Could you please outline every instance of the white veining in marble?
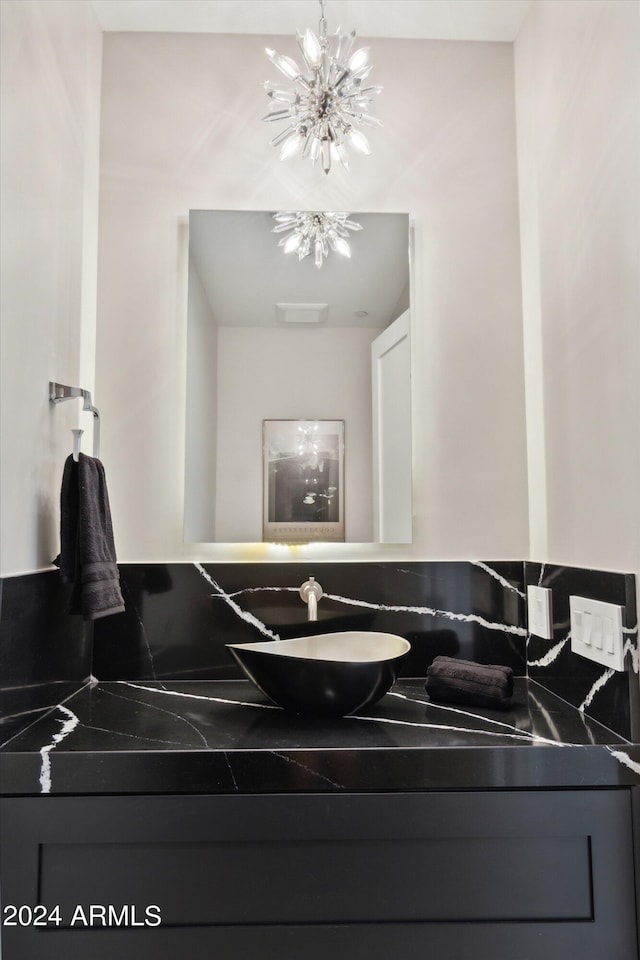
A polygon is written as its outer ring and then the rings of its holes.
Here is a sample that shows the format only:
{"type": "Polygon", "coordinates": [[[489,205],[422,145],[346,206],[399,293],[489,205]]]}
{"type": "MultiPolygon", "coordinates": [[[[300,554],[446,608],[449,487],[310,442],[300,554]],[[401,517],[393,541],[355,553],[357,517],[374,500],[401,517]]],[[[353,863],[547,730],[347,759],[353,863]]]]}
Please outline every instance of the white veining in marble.
{"type": "Polygon", "coordinates": [[[569,633],[564,639],[560,641],[547,651],[547,653],[537,660],[527,660],[527,665],[537,667],[546,667],[555,661],[569,640],[570,640],[571,634],[569,633]]]}
{"type": "MultiPolygon", "coordinates": [[[[496,733],[496,735],[505,736],[513,736],[514,726],[510,724],[450,705],[437,703],[431,700],[423,700],[415,697],[411,697],[391,690],[388,695],[426,706],[430,708],[444,710],[455,713],[474,720],[492,724],[506,729],[512,733],[500,734],[496,733]]],[[[549,741],[544,738],[529,731],[520,731],[517,737],[536,741],[551,742],[556,743],[556,741],[549,741]]],[[[449,729],[464,729],[462,728],[452,727],[449,729]]],[[[480,733],[484,731],[476,731],[480,733]]]]}
{"type": "Polygon", "coordinates": [[[640,653],[637,640],[638,630],[638,624],[634,628],[623,627],[623,633],[629,635],[625,641],[623,649],[623,656],[629,653],[631,658],[632,668],[637,675],[640,671],[640,653]]]}
{"type": "Polygon", "coordinates": [[[526,599],[526,594],[508,581],[501,575],[483,562],[479,561],[470,561],[472,565],[476,566],[498,581],[503,587],[516,593],[522,598],[526,599]]]}
{"type": "Polygon", "coordinates": [[[262,621],[249,612],[242,609],[222,588],[208,573],[200,563],[194,563],[195,567],[204,579],[216,590],[216,594],[228,604],[241,619],[258,629],[263,635],[275,640],[280,640],[279,635],[269,630],[262,621]]]}
{"type": "MultiPolygon", "coordinates": [[[[299,588],[291,586],[273,586],[263,585],[256,587],[245,587],[227,594],[220,594],[220,599],[227,597],[231,598],[248,594],[266,592],[273,592],[292,593],[299,594],[299,588]]],[[[300,607],[303,613],[306,607],[301,600],[300,607]]]]}
{"type": "Polygon", "coordinates": [[[230,775],[233,782],[234,788],[238,793],[239,787],[235,777],[231,761],[230,760],[227,751],[223,751],[223,756],[228,770],[230,775]]]}
{"type": "MultiPolygon", "coordinates": [[[[14,739],[22,735],[23,733],[42,719],[43,715],[56,709],[59,704],[53,703],[44,706],[23,711],[4,717],[3,721],[14,720],[20,718],[32,717],[31,721],[25,727],[20,727],[4,740],[0,739],[0,748],[6,747],[14,739]]],[[[0,734],[7,732],[0,729],[0,734]]]]}
{"type": "Polygon", "coordinates": [[[79,722],[78,718],[71,710],[59,703],[56,708],[61,711],[68,719],[58,721],[63,723],[60,732],[54,735],[50,743],[42,747],[40,751],[41,761],[41,768],[39,780],[42,793],[50,793],[52,784],[50,752],[67,736],[75,729],[79,722]]]}
{"type": "Polygon", "coordinates": [[[276,705],[258,703],[235,700],[225,698],[186,693],[179,691],[174,691],[162,688],[158,688],[150,687],[128,681],[115,681],[118,683],[127,687],[177,697],[234,705],[243,706],[267,710],[281,710],[282,708],[276,705]]]}
{"type": "Polygon", "coordinates": [[[290,755],[280,753],[276,751],[270,750],[270,754],[277,757],[302,769],[315,777],[323,780],[332,786],[339,789],[343,789],[343,785],[339,784],[317,771],[301,763],[290,755]]]}
{"type": "MultiPolygon", "coordinates": [[[[403,694],[392,690],[388,692],[388,696],[394,697],[431,708],[435,710],[442,710],[458,714],[467,718],[501,727],[513,733],[514,725],[488,717],[451,705],[436,702],[432,700],[424,700],[420,698],[403,694]]],[[[535,740],[536,735],[526,731],[520,731],[535,740]]]]}
{"type": "Polygon", "coordinates": [[[374,717],[356,714],[343,718],[347,720],[368,721],[377,723],[397,725],[416,728],[449,731],[457,733],[469,733],[475,735],[503,738],[525,741],[531,743],[534,739],[536,743],[559,747],[567,746],[570,744],[555,741],[536,735],[525,733],[520,734],[510,733],[504,733],[497,731],[480,730],[450,725],[425,722],[411,721],[382,717],[374,717]]]}
{"type": "MultiPolygon", "coordinates": [[[[448,620],[466,622],[474,622],[486,628],[519,636],[527,636],[526,628],[490,621],[476,614],[463,614],[419,605],[392,605],[375,603],[325,592],[323,597],[347,605],[385,612],[410,613],[438,617],[448,620]]],[[[247,588],[228,594],[210,576],[200,563],[194,564],[200,573],[217,591],[216,596],[228,603],[241,618],[259,629],[262,634],[277,640],[279,636],[270,631],[259,619],[235,603],[232,598],[246,593],[269,592],[298,592],[298,587],[281,587],[267,586],[247,588]]],[[[515,589],[507,581],[503,582],[512,589],[515,589]]]]}
{"type": "Polygon", "coordinates": [[[127,738],[142,743],[148,742],[178,747],[189,748],[190,744],[181,741],[161,739],[149,736],[144,736],[110,728],[101,727],[96,725],[79,722],[77,727],[88,730],[106,733],[112,736],[127,738]]]}
{"type": "Polygon", "coordinates": [[[616,673],[615,669],[608,668],[594,683],[582,704],[578,708],[581,713],[590,706],[595,696],[616,673]]]}
{"type": "MultiPolygon", "coordinates": [[[[559,732],[557,726],[548,710],[543,705],[531,689],[529,695],[544,718],[548,727],[557,739],[560,740],[559,732]]],[[[588,730],[590,738],[593,740],[592,734],[588,730]]],[[[589,730],[585,722],[585,728],[589,730]]],[[[584,722],[584,716],[583,718],[583,724],[584,722]]]]}
{"type": "Polygon", "coordinates": [[[86,686],[91,687],[91,682],[94,678],[90,676],[83,685],[75,689],[61,702],[52,703],[43,707],[36,708],[11,716],[27,716],[32,715],[33,719],[26,726],[22,727],[15,731],[4,741],[0,742],[0,748],[6,747],[12,741],[25,734],[31,727],[40,722],[43,718],[43,714],[52,713],[65,703],[71,700],[86,686]]]}
{"type": "Polygon", "coordinates": [[[640,763],[634,760],[621,750],[616,750],[609,746],[606,748],[614,758],[622,764],[630,769],[635,773],[640,775],[640,763]]]}
{"type": "Polygon", "coordinates": [[[338,595],[326,593],[327,598],[349,605],[387,612],[404,612],[439,617],[451,621],[474,622],[488,629],[499,631],[520,636],[527,636],[526,628],[490,621],[478,615],[472,614],[461,614],[424,606],[376,604],[371,602],[353,599],[338,595]]]}
{"type": "Polygon", "coordinates": [[[418,578],[421,580],[425,580],[425,575],[423,571],[419,570],[412,570],[408,568],[398,567],[394,567],[394,573],[400,573],[405,574],[411,577],[418,578]]]}
{"type": "MultiPolygon", "coordinates": [[[[129,703],[135,703],[150,708],[179,720],[190,727],[202,741],[205,747],[209,748],[209,743],[200,729],[187,718],[159,706],[155,704],[129,697],[125,697],[108,690],[102,691],[110,696],[115,697],[129,703]]],[[[158,692],[169,692],[163,686],[158,692]]],[[[147,689],[156,689],[154,688],[144,688],[147,689]]]]}
{"type": "Polygon", "coordinates": [[[2,718],[3,722],[10,720],[16,720],[25,717],[39,715],[57,708],[58,704],[57,702],[38,707],[34,707],[13,713],[5,714],[2,718]]]}
{"type": "MultiPolygon", "coordinates": [[[[496,731],[486,731],[450,725],[411,721],[379,717],[370,717],[362,715],[352,715],[342,718],[346,720],[359,720],[377,723],[387,723],[409,727],[439,730],[448,730],[460,733],[466,733],[507,738],[547,744],[558,746],[564,746],[546,738],[526,732],[518,733],[504,733],[496,731]]],[[[280,706],[200,695],[149,687],[128,681],[116,681],[127,687],[170,696],[228,704],[270,710],[282,710],[280,706]]],[[[472,713],[467,713],[468,717],[474,717],[472,713]]],[[[513,727],[505,726],[513,732],[513,727]]]]}

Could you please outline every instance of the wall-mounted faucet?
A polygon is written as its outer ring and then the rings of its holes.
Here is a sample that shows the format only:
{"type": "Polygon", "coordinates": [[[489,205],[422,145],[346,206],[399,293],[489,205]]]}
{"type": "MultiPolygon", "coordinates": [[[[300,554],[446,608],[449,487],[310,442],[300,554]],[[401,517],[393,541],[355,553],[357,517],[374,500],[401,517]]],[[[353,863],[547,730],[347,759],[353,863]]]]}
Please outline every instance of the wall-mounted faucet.
{"type": "Polygon", "coordinates": [[[304,602],[308,604],[308,621],[317,621],[317,606],[318,602],[323,595],[323,588],[316,582],[314,577],[311,577],[303,583],[300,589],[300,596],[304,602]]]}

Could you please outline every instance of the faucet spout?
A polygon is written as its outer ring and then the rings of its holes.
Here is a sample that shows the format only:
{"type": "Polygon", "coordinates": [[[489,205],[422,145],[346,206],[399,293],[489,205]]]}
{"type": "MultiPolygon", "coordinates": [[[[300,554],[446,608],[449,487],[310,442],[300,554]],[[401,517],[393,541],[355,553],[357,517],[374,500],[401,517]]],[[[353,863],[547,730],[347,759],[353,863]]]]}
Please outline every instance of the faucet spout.
{"type": "Polygon", "coordinates": [[[323,594],[322,587],[316,582],[314,577],[311,577],[303,583],[300,589],[300,597],[308,605],[308,621],[317,621],[317,606],[319,601],[323,594]]]}
{"type": "Polygon", "coordinates": [[[317,621],[317,600],[314,593],[310,592],[308,600],[308,621],[317,621]]]}

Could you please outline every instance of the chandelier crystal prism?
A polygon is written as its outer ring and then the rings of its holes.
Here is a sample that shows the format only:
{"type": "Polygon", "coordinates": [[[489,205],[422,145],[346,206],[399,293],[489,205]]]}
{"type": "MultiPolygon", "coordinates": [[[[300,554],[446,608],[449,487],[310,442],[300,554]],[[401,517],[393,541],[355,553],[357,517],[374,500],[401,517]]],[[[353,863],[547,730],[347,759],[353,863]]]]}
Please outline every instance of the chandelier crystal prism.
{"type": "Polygon", "coordinates": [[[299,155],[321,165],[326,174],[330,172],[332,160],[340,162],[346,170],[349,166],[346,144],[367,156],[371,152],[368,140],[358,125],[381,126],[381,122],[368,112],[373,97],[381,92],[382,87],[363,85],[372,69],[369,59],[369,47],[362,47],[352,52],[355,44],[355,30],[345,36],[339,26],[335,34],[328,36],[324,12],[325,0],[319,0],[321,11],[318,35],[308,28],[304,34],[297,32],[297,41],[304,63],[303,69],[291,58],[265,47],[266,54],[274,65],[291,83],[289,89],[266,81],[263,85],[272,103],[270,112],[262,119],[268,122],[287,122],[287,127],[271,140],[271,146],[280,147],[280,159],[299,155]]]}
{"type": "Polygon", "coordinates": [[[351,258],[351,251],[347,238],[350,231],[360,231],[363,225],[349,219],[349,214],[341,212],[309,212],[284,211],[273,214],[276,225],[271,232],[284,234],[279,243],[285,254],[296,252],[300,261],[313,253],[316,267],[320,268],[331,249],[347,258],[351,258]]]}

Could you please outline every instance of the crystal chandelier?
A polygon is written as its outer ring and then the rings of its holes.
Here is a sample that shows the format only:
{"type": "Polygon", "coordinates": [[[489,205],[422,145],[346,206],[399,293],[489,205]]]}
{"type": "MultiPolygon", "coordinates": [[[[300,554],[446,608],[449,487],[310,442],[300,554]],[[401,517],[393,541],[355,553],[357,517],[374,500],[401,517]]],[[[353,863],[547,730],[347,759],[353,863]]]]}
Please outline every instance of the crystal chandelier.
{"type": "Polygon", "coordinates": [[[313,253],[316,267],[320,268],[330,249],[348,258],[351,256],[351,249],[346,239],[349,235],[349,231],[357,231],[362,229],[362,225],[349,219],[349,214],[341,212],[285,212],[273,214],[276,225],[271,232],[284,234],[278,245],[283,247],[285,254],[297,252],[299,261],[313,253]]]}
{"type": "Polygon", "coordinates": [[[279,87],[268,81],[263,84],[272,103],[271,111],[263,119],[268,122],[288,121],[288,126],[270,142],[275,147],[281,147],[280,158],[284,159],[300,154],[311,159],[314,164],[320,159],[324,172],[329,173],[332,160],[338,160],[348,170],[347,143],[367,156],[371,152],[368,140],[355,124],[381,126],[381,122],[367,113],[373,98],[382,88],[378,86],[362,86],[372,68],[369,62],[369,47],[362,47],[352,52],[355,41],[355,30],[345,36],[338,27],[335,34],[328,38],[324,10],[325,0],[319,0],[321,11],[318,36],[308,28],[303,35],[297,32],[297,39],[308,74],[304,75],[297,62],[266,47],[267,55],[271,61],[291,83],[290,89],[279,87]]]}

